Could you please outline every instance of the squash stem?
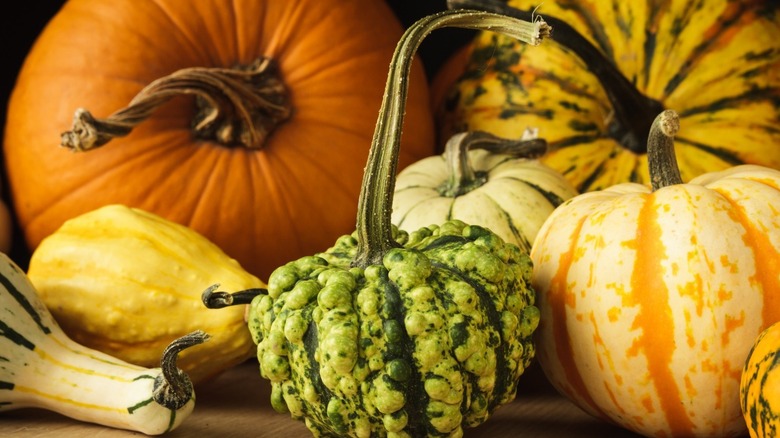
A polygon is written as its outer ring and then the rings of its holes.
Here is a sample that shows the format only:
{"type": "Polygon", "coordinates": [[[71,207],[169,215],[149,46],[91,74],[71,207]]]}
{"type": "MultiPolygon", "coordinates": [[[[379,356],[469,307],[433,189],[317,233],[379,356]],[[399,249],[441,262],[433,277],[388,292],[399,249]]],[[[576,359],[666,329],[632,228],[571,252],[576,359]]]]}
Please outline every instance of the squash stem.
{"type": "Polygon", "coordinates": [[[468,151],[475,149],[482,149],[497,154],[506,154],[518,158],[538,158],[547,151],[547,144],[545,140],[536,138],[531,134],[524,135],[520,140],[502,138],[483,131],[469,131],[453,135],[448,141],[445,147],[444,156],[449,171],[448,180],[439,190],[442,196],[454,198],[469,192],[486,183],[486,177],[484,172],[476,172],[471,164],[468,151]]]}
{"type": "Polygon", "coordinates": [[[666,110],[657,115],[651,127],[647,142],[649,172],[653,191],[669,186],[683,183],[676,158],[674,146],[674,138],[680,127],[678,114],[673,110],[666,110]]]}
{"type": "Polygon", "coordinates": [[[219,284],[215,284],[206,289],[201,295],[201,299],[205,306],[210,309],[217,309],[235,305],[242,305],[249,304],[257,295],[267,295],[267,289],[261,288],[256,288],[248,289],[232,293],[217,291],[219,284]]]}
{"type": "MultiPolygon", "coordinates": [[[[544,19],[556,30],[551,38],[575,53],[586,65],[588,69],[598,78],[613,108],[608,128],[609,135],[629,150],[636,153],[647,153],[646,140],[654,119],[664,108],[661,102],[643,95],[620,71],[614,63],[610,60],[586,38],[566,22],[545,14],[544,19]]],[[[532,11],[523,11],[512,7],[498,0],[447,0],[448,8],[469,8],[489,11],[527,20],[532,20],[539,16],[532,11]]]]}
{"type": "Polygon", "coordinates": [[[392,57],[384,94],[365,170],[358,203],[357,222],[357,253],[352,262],[353,266],[364,267],[380,263],[385,253],[398,245],[392,238],[391,213],[405,103],[408,91],[408,80],[413,58],[422,39],[434,30],[445,27],[457,27],[479,30],[488,30],[501,33],[536,46],[549,35],[551,29],[542,19],[531,22],[484,11],[448,10],[422,18],[409,27],[400,40],[392,57]]]}
{"type": "Polygon", "coordinates": [[[72,129],[61,134],[61,145],[75,151],[87,151],[101,146],[118,137],[126,136],[139,124],[150,117],[156,109],[174,97],[185,95],[194,95],[197,108],[192,124],[195,137],[202,140],[213,141],[227,147],[241,146],[251,149],[261,149],[273,129],[291,116],[292,108],[284,85],[280,78],[275,62],[269,58],[261,58],[249,65],[232,69],[218,68],[186,68],[154,81],[141,90],[126,107],[103,119],[95,118],[88,110],[80,108],[75,111],[72,129]]]}
{"type": "Polygon", "coordinates": [[[185,405],[191,399],[194,392],[192,383],[188,376],[181,370],[177,366],[177,359],[180,352],[188,348],[202,343],[209,339],[208,335],[201,331],[196,331],[175,340],[164,350],[161,362],[161,369],[162,373],[156,378],[153,393],[153,399],[159,404],[174,411],[179,409],[185,405]]]}

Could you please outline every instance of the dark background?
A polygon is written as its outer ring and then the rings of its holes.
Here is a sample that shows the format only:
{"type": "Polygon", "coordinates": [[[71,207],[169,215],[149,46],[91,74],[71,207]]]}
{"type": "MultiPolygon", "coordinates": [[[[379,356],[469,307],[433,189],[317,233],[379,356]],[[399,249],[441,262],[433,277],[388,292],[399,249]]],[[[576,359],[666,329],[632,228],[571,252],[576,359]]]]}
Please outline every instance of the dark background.
{"type": "MultiPolygon", "coordinates": [[[[0,92],[1,111],[0,138],[3,138],[6,116],[6,107],[18,73],[27,54],[35,40],[46,24],[65,2],[65,0],[28,0],[14,3],[13,12],[8,10],[4,13],[0,26],[4,35],[2,74],[0,92]]],[[[473,34],[469,31],[449,28],[437,30],[429,35],[422,43],[418,52],[422,59],[429,79],[433,78],[441,65],[452,53],[455,49],[470,39],[473,34]]],[[[435,13],[446,9],[446,0],[385,0],[393,10],[401,23],[406,27],[423,16],[435,13]]],[[[29,256],[20,237],[20,233],[17,228],[11,257],[24,268],[29,256]]],[[[0,175],[2,187],[0,195],[9,207],[8,184],[4,170],[4,164],[0,153],[0,175]]]]}

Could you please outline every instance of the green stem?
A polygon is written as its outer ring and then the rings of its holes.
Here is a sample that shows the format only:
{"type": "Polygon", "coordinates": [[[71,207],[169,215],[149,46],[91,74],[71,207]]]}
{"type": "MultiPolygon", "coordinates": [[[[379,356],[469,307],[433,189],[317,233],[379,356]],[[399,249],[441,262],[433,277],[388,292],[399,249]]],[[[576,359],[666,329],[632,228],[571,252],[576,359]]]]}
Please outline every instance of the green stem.
{"type": "Polygon", "coordinates": [[[448,180],[440,189],[440,195],[453,198],[469,192],[484,184],[486,180],[486,174],[476,172],[471,164],[468,151],[474,149],[483,149],[495,154],[506,154],[518,158],[537,158],[547,151],[547,144],[545,140],[537,138],[523,138],[519,140],[502,138],[483,131],[469,131],[453,135],[447,142],[444,152],[444,157],[448,170],[448,180]]]}
{"type": "Polygon", "coordinates": [[[392,238],[391,213],[393,192],[395,185],[399,147],[403,122],[404,106],[408,91],[408,80],[413,58],[422,39],[434,30],[444,27],[459,27],[478,30],[488,30],[504,34],[530,44],[537,45],[549,35],[550,27],[542,20],[531,22],[485,11],[450,10],[425,17],[410,26],[399,41],[391,61],[384,95],[364,174],[358,206],[357,221],[357,253],[351,264],[362,267],[380,263],[385,253],[398,245],[392,238]]]}
{"type": "MultiPolygon", "coordinates": [[[[665,109],[661,103],[642,94],[602,52],[565,21],[545,14],[544,18],[556,31],[550,37],[576,54],[586,65],[589,71],[598,78],[613,108],[612,118],[608,127],[609,135],[629,150],[636,153],[647,153],[646,141],[650,128],[657,114],[665,109]]],[[[527,20],[540,16],[532,11],[523,11],[512,7],[498,0],[447,0],[448,8],[469,8],[485,10],[527,20]]]]}
{"type": "Polygon", "coordinates": [[[674,138],[680,127],[678,114],[673,110],[666,110],[658,114],[651,126],[647,141],[649,172],[653,191],[669,186],[683,183],[676,158],[674,146],[674,138]]]}
{"type": "Polygon", "coordinates": [[[267,289],[261,288],[255,288],[242,290],[234,293],[230,293],[221,291],[216,291],[220,284],[214,284],[206,289],[201,295],[201,299],[206,308],[213,309],[217,309],[235,305],[242,305],[249,304],[257,295],[267,295],[267,289]]]}

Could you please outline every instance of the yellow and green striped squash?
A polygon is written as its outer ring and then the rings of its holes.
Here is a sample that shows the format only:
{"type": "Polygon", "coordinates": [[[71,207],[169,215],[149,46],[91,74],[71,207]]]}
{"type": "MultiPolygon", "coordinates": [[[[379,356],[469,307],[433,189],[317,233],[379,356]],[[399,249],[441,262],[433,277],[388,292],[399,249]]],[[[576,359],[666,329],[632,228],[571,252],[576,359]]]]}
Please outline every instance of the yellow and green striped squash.
{"type": "MultiPolygon", "coordinates": [[[[538,128],[540,137],[547,139],[552,149],[541,161],[564,174],[580,192],[602,189],[619,182],[647,182],[645,139],[652,120],[662,109],[675,109],[683,119],[683,127],[676,139],[680,169],[685,182],[700,174],[747,163],[780,169],[780,17],[776,2],[756,0],[665,0],[546,0],[510,0],[509,5],[525,11],[533,10],[552,25],[552,39],[539,47],[527,47],[492,32],[480,32],[472,43],[451,59],[436,79],[434,97],[442,139],[463,130],[483,130],[505,137],[518,137],[529,126],[538,128]],[[568,25],[589,42],[594,53],[585,54],[589,48],[578,45],[568,25]]],[[[476,6],[491,2],[482,0],[476,6]]]]}
{"type": "Polygon", "coordinates": [[[687,183],[662,184],[654,190],[638,183],[623,183],[574,197],[554,210],[539,232],[531,253],[534,269],[531,282],[538,295],[540,322],[536,337],[538,362],[554,387],[588,413],[648,437],[737,437],[747,433],[741,412],[739,390],[741,373],[753,342],[763,330],[780,319],[780,171],[757,165],[743,165],[698,176],[687,183]]]}
{"type": "Polygon", "coordinates": [[[740,397],[742,410],[751,438],[776,437],[780,429],[780,323],[775,323],[761,333],[756,340],[750,352],[742,374],[740,397]]]}

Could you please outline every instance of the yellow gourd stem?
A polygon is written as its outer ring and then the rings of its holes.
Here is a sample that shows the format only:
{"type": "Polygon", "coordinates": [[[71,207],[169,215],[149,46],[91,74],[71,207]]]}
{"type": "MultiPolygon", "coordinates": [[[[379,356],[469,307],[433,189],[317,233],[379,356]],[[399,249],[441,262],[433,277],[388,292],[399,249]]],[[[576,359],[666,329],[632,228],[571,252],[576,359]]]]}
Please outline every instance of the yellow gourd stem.
{"type": "MultiPolygon", "coordinates": [[[[627,149],[636,153],[643,153],[647,151],[645,141],[655,116],[664,109],[662,103],[643,95],[620,71],[614,63],[610,60],[586,38],[566,22],[552,16],[544,15],[544,19],[556,30],[550,37],[576,54],[585,64],[588,70],[598,78],[613,108],[613,117],[608,133],[627,149]]],[[[528,20],[538,19],[534,11],[523,11],[512,7],[498,0],[447,0],[448,8],[471,8],[489,11],[528,20]]]]}
{"type": "Polygon", "coordinates": [[[497,154],[506,154],[518,158],[538,158],[547,151],[547,143],[544,139],[534,138],[508,139],[499,137],[483,131],[469,131],[453,135],[447,142],[444,152],[444,158],[447,164],[448,174],[448,179],[439,190],[442,196],[451,197],[457,197],[469,192],[485,183],[486,175],[475,172],[470,161],[468,151],[474,149],[482,149],[497,154]]]}
{"type": "Polygon", "coordinates": [[[650,130],[647,141],[649,170],[652,188],[653,192],[654,191],[667,186],[683,183],[675,155],[674,144],[674,137],[679,129],[679,115],[673,110],[665,110],[656,116],[650,130]]]}
{"type": "Polygon", "coordinates": [[[194,67],[182,69],[154,81],[141,90],[126,107],[103,119],[96,118],[83,107],[75,111],[72,129],[61,134],[61,145],[75,151],[87,151],[102,146],[117,137],[126,136],[139,124],[151,116],[156,109],[174,97],[185,95],[195,95],[198,108],[192,124],[195,137],[209,141],[215,141],[224,146],[241,146],[251,149],[262,148],[267,138],[276,126],[288,119],[293,112],[285,86],[279,75],[275,62],[269,58],[259,58],[250,65],[231,69],[194,67]]]}
{"type": "Polygon", "coordinates": [[[357,253],[352,262],[353,266],[364,267],[381,263],[384,253],[399,245],[392,239],[391,213],[402,127],[405,101],[408,93],[408,80],[413,58],[422,39],[434,30],[444,27],[457,27],[498,32],[536,46],[549,35],[550,27],[542,20],[531,22],[489,12],[464,10],[449,10],[423,18],[409,27],[401,38],[392,57],[384,94],[364,174],[358,206],[357,221],[357,253]]]}

